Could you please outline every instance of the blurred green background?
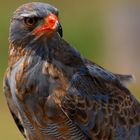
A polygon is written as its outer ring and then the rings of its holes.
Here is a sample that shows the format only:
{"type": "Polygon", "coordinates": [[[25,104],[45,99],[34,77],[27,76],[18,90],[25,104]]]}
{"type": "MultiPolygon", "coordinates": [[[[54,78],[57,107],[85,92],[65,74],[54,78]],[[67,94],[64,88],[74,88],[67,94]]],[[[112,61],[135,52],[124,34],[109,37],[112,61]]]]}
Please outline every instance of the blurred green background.
{"type": "MultiPolygon", "coordinates": [[[[60,18],[62,23],[64,34],[64,38],[80,51],[84,56],[90,59],[113,72],[118,73],[133,73],[138,81],[129,85],[130,90],[131,90],[138,100],[140,100],[140,89],[139,85],[140,81],[140,62],[139,64],[140,57],[139,52],[140,54],[140,23],[140,18],[139,19],[136,17],[140,17],[140,8],[139,3],[132,1],[127,2],[127,1],[122,2],[116,1],[108,1],[80,0],[45,0],[41,2],[46,2],[51,4],[57,7],[60,11],[60,18]]],[[[8,54],[8,34],[10,19],[14,10],[20,5],[32,1],[22,0],[14,0],[10,1],[0,1],[0,88],[1,92],[0,99],[0,140],[23,140],[23,137],[17,129],[8,110],[4,97],[2,93],[2,80],[4,72],[7,66],[8,54]]]]}

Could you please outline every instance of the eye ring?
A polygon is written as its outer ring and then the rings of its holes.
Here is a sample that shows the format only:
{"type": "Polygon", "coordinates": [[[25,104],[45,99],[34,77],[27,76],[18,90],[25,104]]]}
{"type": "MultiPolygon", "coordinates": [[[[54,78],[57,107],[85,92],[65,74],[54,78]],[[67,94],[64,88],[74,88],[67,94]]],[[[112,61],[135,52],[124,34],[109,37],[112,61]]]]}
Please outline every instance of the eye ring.
{"type": "Polygon", "coordinates": [[[36,17],[26,17],[24,18],[24,22],[27,26],[31,27],[37,24],[38,20],[38,18],[36,17]]]}

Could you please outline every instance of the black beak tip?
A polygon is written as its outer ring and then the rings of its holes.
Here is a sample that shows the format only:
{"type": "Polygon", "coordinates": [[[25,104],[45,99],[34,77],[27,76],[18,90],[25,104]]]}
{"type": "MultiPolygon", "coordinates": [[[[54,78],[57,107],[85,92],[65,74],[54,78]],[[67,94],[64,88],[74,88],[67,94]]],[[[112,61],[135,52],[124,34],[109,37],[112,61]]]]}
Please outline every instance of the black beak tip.
{"type": "Polygon", "coordinates": [[[63,37],[63,32],[61,24],[58,22],[58,32],[61,37],[63,37]]]}

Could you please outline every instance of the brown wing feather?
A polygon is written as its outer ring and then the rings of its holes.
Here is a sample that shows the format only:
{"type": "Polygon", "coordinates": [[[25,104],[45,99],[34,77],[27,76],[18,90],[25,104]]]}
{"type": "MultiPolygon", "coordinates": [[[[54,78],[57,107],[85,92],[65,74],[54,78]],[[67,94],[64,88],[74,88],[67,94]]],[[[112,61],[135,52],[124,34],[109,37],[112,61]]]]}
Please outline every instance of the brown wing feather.
{"type": "MultiPolygon", "coordinates": [[[[129,131],[129,133],[132,133],[130,128],[137,128],[138,125],[140,125],[140,109],[139,104],[126,88],[119,83],[114,84],[114,83],[103,80],[105,79],[101,79],[98,77],[97,79],[103,82],[96,82],[95,84],[96,86],[91,89],[92,95],[88,94],[82,95],[81,93],[77,93],[78,89],[77,85],[81,83],[82,83],[83,76],[82,78],[75,83],[72,88],[76,85],[77,89],[75,92],[69,94],[64,97],[62,103],[62,107],[63,109],[72,120],[92,139],[104,139],[113,140],[117,137],[122,137],[120,133],[121,132],[122,132],[121,128],[123,128],[129,131]],[[98,84],[102,84],[105,88],[103,90],[101,85],[98,84]]],[[[85,83],[89,83],[88,89],[89,92],[90,88],[90,83],[89,79],[88,81],[84,81],[85,83]]],[[[124,139],[129,134],[124,133],[124,139]]]]}

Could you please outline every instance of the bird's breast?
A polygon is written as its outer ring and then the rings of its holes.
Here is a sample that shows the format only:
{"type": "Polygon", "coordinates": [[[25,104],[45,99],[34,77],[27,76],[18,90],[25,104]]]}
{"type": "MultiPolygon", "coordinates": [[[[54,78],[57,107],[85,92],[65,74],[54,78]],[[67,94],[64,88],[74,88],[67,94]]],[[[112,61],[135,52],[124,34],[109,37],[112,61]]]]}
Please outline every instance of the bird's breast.
{"type": "Polygon", "coordinates": [[[25,96],[28,94],[32,94],[36,93],[40,95],[41,96],[50,96],[52,95],[59,96],[59,97],[64,95],[66,90],[68,86],[68,79],[66,75],[62,72],[60,68],[58,68],[53,64],[46,61],[36,60],[31,59],[33,58],[25,58],[13,69],[15,77],[16,94],[20,100],[24,100],[25,96]]]}
{"type": "Polygon", "coordinates": [[[53,119],[56,121],[57,116],[56,116],[59,111],[59,107],[61,103],[61,100],[66,93],[66,92],[68,85],[68,81],[67,76],[63,73],[61,69],[56,67],[55,65],[46,61],[43,61],[39,59],[27,58],[23,58],[23,59],[16,63],[14,68],[12,69],[11,74],[11,88],[14,88],[13,93],[12,93],[16,99],[20,110],[23,110],[24,114],[28,118],[32,125],[33,123],[34,125],[34,121],[40,126],[46,126],[48,122],[48,120],[53,119]]]}

